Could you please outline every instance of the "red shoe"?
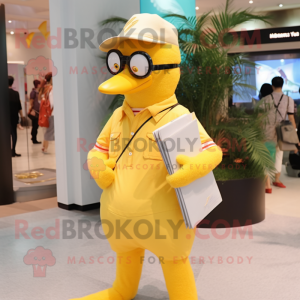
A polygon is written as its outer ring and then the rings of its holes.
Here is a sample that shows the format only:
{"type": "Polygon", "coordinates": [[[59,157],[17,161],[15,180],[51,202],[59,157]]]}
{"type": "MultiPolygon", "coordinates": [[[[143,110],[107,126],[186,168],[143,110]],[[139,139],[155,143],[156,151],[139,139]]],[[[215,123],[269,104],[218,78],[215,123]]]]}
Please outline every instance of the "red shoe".
{"type": "Polygon", "coordinates": [[[266,188],[265,191],[265,193],[271,194],[272,192],[272,188],[266,188]]]}
{"type": "Polygon", "coordinates": [[[281,188],[286,188],[286,187],[283,183],[279,182],[273,182],[273,185],[281,188]]]}

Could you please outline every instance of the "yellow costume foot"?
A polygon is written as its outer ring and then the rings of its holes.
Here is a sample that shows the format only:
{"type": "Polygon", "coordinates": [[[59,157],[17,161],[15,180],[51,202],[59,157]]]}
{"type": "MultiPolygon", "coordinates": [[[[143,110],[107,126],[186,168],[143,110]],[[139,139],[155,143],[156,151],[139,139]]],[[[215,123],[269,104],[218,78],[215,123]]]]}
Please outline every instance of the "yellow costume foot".
{"type": "Polygon", "coordinates": [[[136,249],[133,251],[121,254],[117,253],[118,261],[116,265],[117,267],[116,278],[112,288],[90,295],[82,298],[72,299],[73,300],[131,300],[136,296],[141,275],[142,272],[143,260],[145,249],[136,249]]]}
{"type": "Polygon", "coordinates": [[[132,300],[130,299],[125,299],[113,288],[111,288],[106,290],[87,296],[82,298],[70,299],[73,300],[132,300]]]}

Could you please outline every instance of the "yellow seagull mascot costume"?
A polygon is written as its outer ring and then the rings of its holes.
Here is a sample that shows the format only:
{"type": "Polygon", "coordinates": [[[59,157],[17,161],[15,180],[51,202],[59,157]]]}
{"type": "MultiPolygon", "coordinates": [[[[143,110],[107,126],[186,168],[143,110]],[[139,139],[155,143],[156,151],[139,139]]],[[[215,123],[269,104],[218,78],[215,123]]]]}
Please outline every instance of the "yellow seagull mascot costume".
{"type": "Polygon", "coordinates": [[[142,271],[145,249],[149,250],[158,257],[163,271],[170,300],[198,300],[194,276],[189,261],[189,255],[194,241],[195,229],[186,229],[174,189],[187,185],[210,172],[209,168],[195,168],[191,166],[201,164],[216,166],[222,161],[222,153],[198,121],[199,133],[204,151],[192,158],[180,154],[176,160],[183,167],[172,175],[168,175],[152,133],[156,129],[189,112],[186,108],[178,104],[174,93],[180,78],[180,67],[181,58],[178,42],[178,33],[174,26],[156,14],[136,14],[128,21],[120,35],[104,41],[100,46],[101,50],[107,52],[107,68],[115,76],[99,86],[99,91],[106,94],[125,94],[124,105],[115,111],[99,136],[94,148],[88,154],[89,169],[96,182],[103,191],[101,198],[101,218],[103,222],[103,229],[112,248],[117,253],[116,278],[111,288],[83,298],[81,300],[131,300],[136,296],[142,271]],[[131,137],[134,137],[126,150],[124,149],[131,137]],[[98,162],[104,166],[100,172],[98,162]]]}

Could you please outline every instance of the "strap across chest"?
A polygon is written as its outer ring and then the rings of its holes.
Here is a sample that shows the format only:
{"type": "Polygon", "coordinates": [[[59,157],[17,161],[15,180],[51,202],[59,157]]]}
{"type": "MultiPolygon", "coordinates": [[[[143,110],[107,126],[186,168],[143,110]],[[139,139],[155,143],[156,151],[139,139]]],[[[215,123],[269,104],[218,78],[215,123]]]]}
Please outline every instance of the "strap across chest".
{"type": "MultiPolygon", "coordinates": [[[[116,161],[116,165],[120,159],[133,140],[138,133],[144,125],[150,121],[153,117],[152,115],[150,118],[149,118],[139,127],[131,138],[126,145],[116,161]]],[[[159,114],[169,109],[168,113],[177,106],[180,104],[178,103],[174,105],[163,110],[158,113],[159,114]]]]}
{"type": "MultiPolygon", "coordinates": [[[[277,112],[278,112],[282,119],[283,121],[284,119],[284,118],[279,110],[279,107],[284,95],[283,93],[277,105],[275,103],[274,98],[272,93],[271,95],[273,102],[274,106],[276,110],[275,114],[277,114],[277,112]]],[[[288,100],[287,105],[288,107],[289,102],[288,100]]]]}

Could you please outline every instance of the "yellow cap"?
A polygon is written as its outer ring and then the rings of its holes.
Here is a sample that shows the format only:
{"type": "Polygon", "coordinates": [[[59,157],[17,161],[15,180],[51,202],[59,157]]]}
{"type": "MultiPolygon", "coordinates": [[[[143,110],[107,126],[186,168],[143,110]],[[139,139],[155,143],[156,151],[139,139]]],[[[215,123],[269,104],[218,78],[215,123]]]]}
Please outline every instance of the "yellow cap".
{"type": "Polygon", "coordinates": [[[127,22],[122,31],[118,36],[109,38],[104,41],[99,47],[101,51],[107,52],[112,49],[117,49],[119,45],[122,41],[130,39],[137,40],[154,43],[163,44],[170,44],[178,46],[178,33],[176,27],[167,21],[156,14],[146,14],[139,14],[133,15],[129,21],[127,22]]]}

